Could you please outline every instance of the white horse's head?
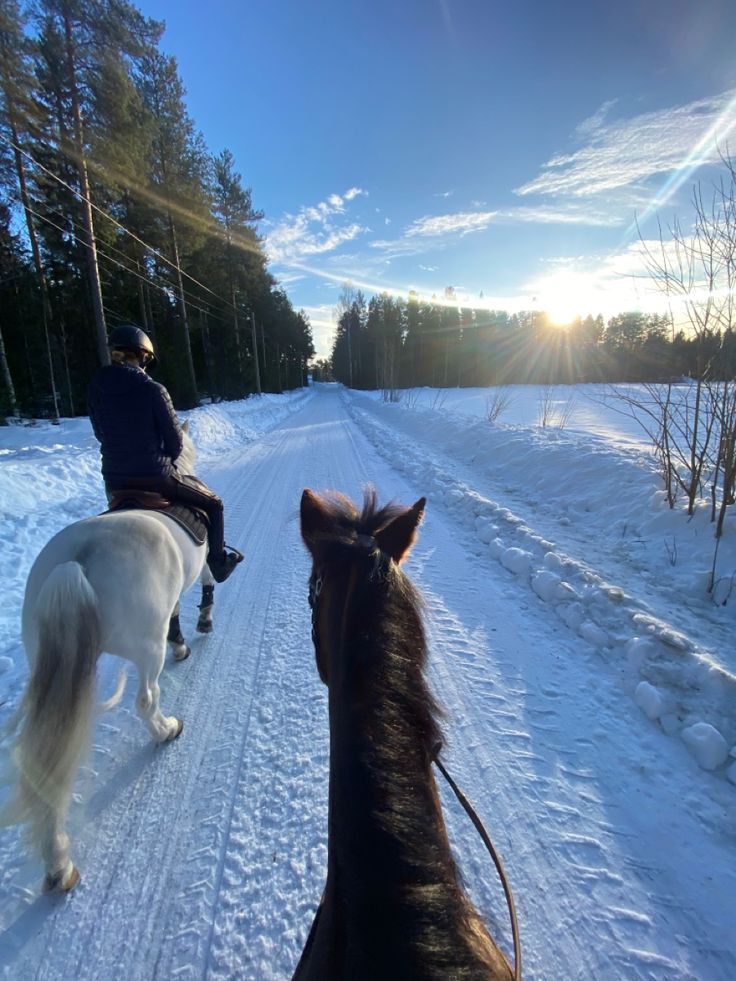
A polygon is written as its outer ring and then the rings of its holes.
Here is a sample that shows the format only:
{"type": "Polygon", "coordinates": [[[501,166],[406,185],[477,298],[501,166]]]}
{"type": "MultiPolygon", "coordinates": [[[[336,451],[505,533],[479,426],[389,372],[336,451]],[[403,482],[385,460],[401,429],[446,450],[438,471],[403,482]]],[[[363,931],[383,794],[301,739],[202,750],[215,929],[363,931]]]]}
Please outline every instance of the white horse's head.
{"type": "Polygon", "coordinates": [[[182,450],[178,458],[174,461],[177,469],[180,473],[185,474],[194,475],[195,471],[196,452],[194,444],[189,434],[189,419],[182,424],[183,442],[182,450]]]}

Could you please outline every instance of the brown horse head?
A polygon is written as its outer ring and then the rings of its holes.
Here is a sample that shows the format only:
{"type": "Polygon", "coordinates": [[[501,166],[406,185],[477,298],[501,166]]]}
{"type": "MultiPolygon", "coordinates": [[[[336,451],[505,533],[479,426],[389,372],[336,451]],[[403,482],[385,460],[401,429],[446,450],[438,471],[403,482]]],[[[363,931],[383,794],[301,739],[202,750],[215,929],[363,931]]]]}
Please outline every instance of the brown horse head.
{"type": "Polygon", "coordinates": [[[346,610],[360,568],[370,567],[374,576],[384,575],[390,562],[399,566],[408,556],[416,540],[418,527],[423,516],[426,499],[422,497],[410,508],[389,504],[379,509],[375,489],[365,490],[363,510],[359,512],[348,498],[336,492],[319,495],[308,489],[303,492],[300,509],[302,537],[312,557],[313,564],[310,580],[310,603],[313,608],[313,631],[318,671],[323,682],[328,685],[330,652],[340,637],[341,618],[335,614],[338,609],[346,610]]]}

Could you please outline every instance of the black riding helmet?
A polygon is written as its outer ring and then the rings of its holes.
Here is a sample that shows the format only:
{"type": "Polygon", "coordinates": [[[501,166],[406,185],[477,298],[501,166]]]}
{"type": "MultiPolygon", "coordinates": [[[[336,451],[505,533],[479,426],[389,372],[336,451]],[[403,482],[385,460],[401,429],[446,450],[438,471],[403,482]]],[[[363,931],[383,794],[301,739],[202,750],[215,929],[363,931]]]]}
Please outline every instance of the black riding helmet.
{"type": "Polygon", "coordinates": [[[144,366],[152,366],[156,361],[153,345],[148,335],[140,328],[132,324],[124,324],[114,328],[110,335],[108,344],[111,349],[131,350],[140,354],[144,366]]]}

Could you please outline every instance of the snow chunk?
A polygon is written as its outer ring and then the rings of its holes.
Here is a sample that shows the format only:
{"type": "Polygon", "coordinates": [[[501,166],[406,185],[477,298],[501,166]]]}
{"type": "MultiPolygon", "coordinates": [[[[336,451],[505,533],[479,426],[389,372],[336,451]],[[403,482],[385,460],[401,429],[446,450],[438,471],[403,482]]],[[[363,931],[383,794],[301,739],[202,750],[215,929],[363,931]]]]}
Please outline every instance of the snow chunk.
{"type": "Polygon", "coordinates": [[[608,644],[609,640],[607,633],[596,624],[589,620],[586,620],[579,626],[578,631],[579,635],[594,647],[600,648],[604,647],[608,644]]]}
{"type": "Polygon", "coordinates": [[[641,681],[637,687],[634,694],[634,701],[638,706],[651,721],[657,719],[663,714],[664,704],[664,700],[660,692],[653,686],[645,681],[641,681]]]}
{"type": "Polygon", "coordinates": [[[603,584],[601,587],[601,593],[613,602],[622,602],[625,597],[625,593],[621,588],[607,584],[603,584]]]}
{"type": "Polygon", "coordinates": [[[518,547],[510,547],[505,550],[501,556],[501,564],[510,571],[518,575],[523,575],[528,573],[533,554],[518,547]]]}
{"type": "Polygon", "coordinates": [[[707,770],[713,770],[725,762],[728,757],[728,745],[720,732],[707,722],[699,722],[682,730],[681,737],[701,767],[707,770]]]}
{"type": "Polygon", "coordinates": [[[0,659],[0,674],[3,674],[10,670],[13,666],[13,662],[11,658],[3,655],[0,659]]]}
{"type": "Polygon", "coordinates": [[[486,544],[490,544],[498,532],[497,526],[487,518],[482,517],[478,517],[475,521],[476,532],[479,539],[486,544]]]}
{"type": "Polygon", "coordinates": [[[546,569],[556,572],[561,573],[564,567],[563,559],[556,553],[552,551],[548,551],[544,557],[543,563],[546,569]]]}
{"type": "Polygon", "coordinates": [[[580,603],[576,602],[562,607],[558,607],[557,612],[560,617],[569,628],[576,632],[584,620],[585,614],[584,609],[580,603]]]}
{"type": "Polygon", "coordinates": [[[561,581],[558,586],[557,593],[558,600],[565,601],[571,601],[580,599],[578,592],[567,581],[561,581]]]}
{"type": "Polygon", "coordinates": [[[652,648],[649,640],[637,636],[630,639],[625,646],[628,662],[630,666],[634,671],[639,672],[646,657],[650,653],[652,648]]]}
{"type": "Polygon", "coordinates": [[[560,580],[558,576],[547,570],[541,570],[532,577],[531,584],[533,589],[538,596],[546,602],[551,602],[558,598],[558,592],[560,584],[560,580]]]}
{"type": "Polygon", "coordinates": [[[684,651],[689,650],[691,645],[687,638],[682,634],[669,627],[664,627],[657,632],[658,639],[665,645],[675,650],[684,651]]]}
{"type": "Polygon", "coordinates": [[[730,782],[736,785],[736,762],[729,767],[727,772],[727,776],[730,782]]]}
{"type": "Polygon", "coordinates": [[[666,735],[673,736],[678,733],[680,725],[680,721],[676,714],[676,713],[671,712],[660,715],[659,722],[666,735]]]}

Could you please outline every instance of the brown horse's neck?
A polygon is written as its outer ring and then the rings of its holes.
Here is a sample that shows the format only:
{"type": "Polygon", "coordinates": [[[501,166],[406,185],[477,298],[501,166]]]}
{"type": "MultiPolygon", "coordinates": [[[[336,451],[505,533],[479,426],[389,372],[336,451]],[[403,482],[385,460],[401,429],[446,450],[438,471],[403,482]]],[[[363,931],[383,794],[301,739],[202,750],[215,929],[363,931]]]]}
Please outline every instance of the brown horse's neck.
{"type": "Polygon", "coordinates": [[[339,657],[331,657],[329,693],[330,759],[328,874],[324,906],[314,940],[314,958],[325,978],[494,978],[485,948],[488,939],[458,885],[431,767],[431,755],[438,740],[437,709],[423,676],[426,653],[423,631],[411,588],[395,590],[389,598],[385,582],[345,606],[339,657]]]}

